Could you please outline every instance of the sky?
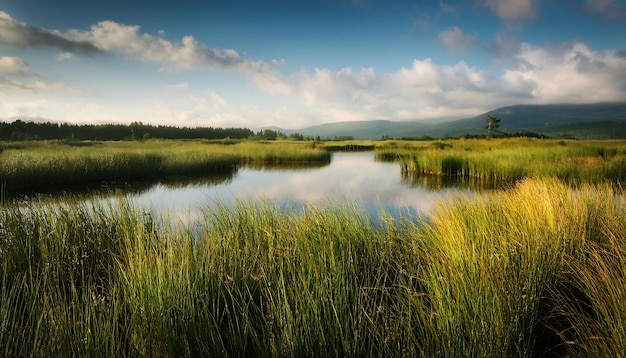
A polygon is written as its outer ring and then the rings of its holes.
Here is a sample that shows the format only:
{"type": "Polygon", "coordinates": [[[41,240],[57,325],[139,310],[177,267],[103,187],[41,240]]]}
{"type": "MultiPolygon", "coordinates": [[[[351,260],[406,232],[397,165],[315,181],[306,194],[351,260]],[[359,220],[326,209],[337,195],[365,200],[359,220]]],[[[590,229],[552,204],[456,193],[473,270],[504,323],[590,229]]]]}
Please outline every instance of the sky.
{"type": "Polygon", "coordinates": [[[138,122],[156,125],[259,128],[272,125],[292,130],[329,122],[371,120],[416,121],[444,121],[474,116],[499,107],[517,104],[582,103],[626,101],[626,0],[291,0],[287,1],[235,0],[0,0],[0,120],[11,121],[18,119],[83,124],[125,123],[138,122]]]}

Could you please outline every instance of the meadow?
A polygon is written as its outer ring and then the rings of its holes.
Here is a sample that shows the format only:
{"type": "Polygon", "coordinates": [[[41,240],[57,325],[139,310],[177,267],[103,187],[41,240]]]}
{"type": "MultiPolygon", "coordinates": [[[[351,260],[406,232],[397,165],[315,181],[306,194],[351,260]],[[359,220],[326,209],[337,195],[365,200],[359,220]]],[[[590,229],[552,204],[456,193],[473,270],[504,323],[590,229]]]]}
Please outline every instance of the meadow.
{"type": "Polygon", "coordinates": [[[225,161],[224,167],[267,162],[323,162],[331,150],[374,146],[380,159],[399,161],[399,169],[432,175],[507,181],[509,189],[461,194],[436,204],[436,209],[421,217],[382,215],[370,218],[356,203],[333,202],[287,209],[269,201],[239,201],[232,206],[224,204],[207,205],[197,221],[178,224],[164,213],[143,210],[121,197],[117,203],[66,199],[61,202],[34,199],[20,202],[5,201],[0,208],[0,356],[339,356],[444,356],[449,357],[626,356],[626,212],[626,199],[623,184],[626,144],[622,141],[572,141],[511,139],[507,140],[454,140],[422,142],[391,141],[330,143],[288,142],[248,142],[156,141],[71,144],[54,142],[4,144],[0,159],[25,180],[32,175],[55,175],[77,163],[103,158],[154,158],[156,175],[212,171],[213,157],[225,161]],[[58,157],[61,164],[48,172],[42,162],[58,157]],[[35,163],[9,160],[20,154],[35,163]]]}

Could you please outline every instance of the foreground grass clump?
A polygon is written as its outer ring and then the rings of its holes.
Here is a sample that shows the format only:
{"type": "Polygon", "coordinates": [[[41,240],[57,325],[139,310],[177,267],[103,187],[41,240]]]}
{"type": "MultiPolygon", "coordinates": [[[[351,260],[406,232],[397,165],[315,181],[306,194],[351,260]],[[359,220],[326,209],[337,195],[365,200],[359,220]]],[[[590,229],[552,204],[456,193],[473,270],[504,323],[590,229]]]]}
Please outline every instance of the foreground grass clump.
{"type": "Polygon", "coordinates": [[[218,142],[152,140],[144,142],[64,142],[57,141],[29,142],[13,144],[0,152],[0,183],[4,190],[42,189],[112,180],[134,180],[179,175],[193,176],[198,175],[232,173],[238,164],[325,163],[330,162],[330,153],[294,143],[272,144],[265,144],[257,142],[238,142],[234,144],[218,142]]]}
{"type": "Polygon", "coordinates": [[[269,203],[240,202],[231,207],[207,208],[204,216],[194,225],[171,228],[166,218],[138,211],[124,202],[117,207],[82,204],[7,206],[0,209],[0,323],[0,352],[7,356],[424,356],[536,356],[541,355],[602,356],[626,353],[623,301],[626,242],[626,209],[623,192],[608,185],[582,185],[575,190],[556,180],[526,180],[508,192],[444,202],[424,220],[368,218],[357,207],[334,204],[307,206],[294,211],[269,203]]]}
{"type": "Polygon", "coordinates": [[[525,178],[534,178],[555,177],[571,183],[589,182],[599,183],[605,180],[620,182],[626,181],[626,141],[579,141],[524,139],[514,139],[482,140],[451,140],[431,142],[408,143],[389,142],[376,147],[378,159],[399,161],[403,170],[407,172],[478,179],[495,183],[506,183],[525,178]]]}
{"type": "MultiPolygon", "coordinates": [[[[607,306],[605,299],[614,302],[623,298],[622,292],[609,286],[600,295],[585,284],[596,270],[587,266],[592,252],[597,254],[605,250],[623,250],[626,246],[626,213],[623,192],[615,193],[611,187],[586,185],[574,190],[554,180],[520,182],[510,193],[482,197],[477,200],[469,198],[440,206],[433,216],[431,225],[426,227],[422,261],[429,263],[420,268],[421,281],[430,317],[426,328],[434,339],[427,340],[431,351],[445,351],[454,356],[464,356],[463,352],[471,352],[470,356],[484,355],[490,351],[495,356],[508,351],[504,356],[532,356],[544,354],[567,354],[571,356],[588,356],[590,352],[604,352],[598,356],[610,355],[618,349],[624,352],[623,337],[612,333],[613,325],[623,326],[621,307],[607,306]],[[591,327],[599,329],[593,336],[586,331],[591,327]],[[604,310],[605,315],[597,315],[596,310],[604,310]],[[611,327],[596,328],[605,323],[611,327]],[[583,301],[590,306],[580,308],[583,301]]],[[[601,265],[607,269],[604,273],[607,283],[623,279],[624,262],[617,264],[603,260],[601,265]]]]}

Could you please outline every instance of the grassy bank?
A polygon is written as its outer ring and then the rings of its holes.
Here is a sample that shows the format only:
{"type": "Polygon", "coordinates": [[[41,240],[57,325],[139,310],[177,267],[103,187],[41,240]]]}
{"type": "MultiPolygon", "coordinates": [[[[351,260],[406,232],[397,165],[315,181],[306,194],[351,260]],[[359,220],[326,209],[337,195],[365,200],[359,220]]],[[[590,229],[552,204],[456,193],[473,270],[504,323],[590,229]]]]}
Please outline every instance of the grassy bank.
{"type": "Polygon", "coordinates": [[[533,178],[554,177],[570,182],[592,182],[597,183],[606,180],[623,183],[626,179],[626,141],[579,141],[524,139],[512,139],[482,140],[452,140],[428,142],[385,142],[377,147],[377,157],[382,160],[394,160],[400,162],[403,171],[417,173],[478,179],[497,183],[510,182],[524,178],[533,178]]]}
{"type": "Polygon", "coordinates": [[[36,190],[112,180],[131,180],[179,175],[189,176],[232,172],[237,165],[261,167],[268,165],[324,165],[330,162],[331,151],[376,150],[377,159],[398,161],[404,173],[415,173],[471,179],[486,183],[503,184],[526,178],[555,177],[571,183],[612,181],[623,183],[626,179],[626,141],[579,141],[518,139],[422,141],[383,141],[305,142],[275,141],[267,142],[245,141],[182,141],[152,140],[140,142],[68,142],[56,141],[0,143],[0,187],[3,191],[36,190]]]}
{"type": "Polygon", "coordinates": [[[309,206],[298,212],[284,212],[271,203],[240,202],[233,208],[209,208],[195,226],[167,229],[159,215],[140,212],[123,202],[119,207],[102,207],[85,204],[6,206],[0,209],[0,352],[6,356],[287,356],[524,356],[551,355],[592,356],[626,355],[624,303],[626,280],[626,209],[623,191],[608,185],[581,185],[575,190],[556,180],[525,180],[507,192],[440,203],[435,211],[422,221],[365,217],[359,209],[348,205],[309,206]]]}
{"type": "Polygon", "coordinates": [[[181,141],[109,142],[75,142],[45,141],[37,142],[12,143],[0,152],[0,183],[5,190],[41,189],[111,180],[131,180],[178,175],[185,175],[189,176],[232,172],[238,164],[252,163],[256,164],[279,163],[330,162],[330,153],[301,144],[288,143],[278,144],[267,144],[256,142],[236,142],[230,145],[219,142],[181,141]]]}

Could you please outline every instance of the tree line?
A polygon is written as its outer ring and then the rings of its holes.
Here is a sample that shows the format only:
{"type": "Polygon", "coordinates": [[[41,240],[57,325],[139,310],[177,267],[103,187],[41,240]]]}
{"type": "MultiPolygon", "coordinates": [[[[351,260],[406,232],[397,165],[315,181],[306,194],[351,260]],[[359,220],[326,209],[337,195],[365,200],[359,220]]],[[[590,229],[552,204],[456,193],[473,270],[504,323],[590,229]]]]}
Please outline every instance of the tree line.
{"type": "Polygon", "coordinates": [[[117,124],[75,124],[44,122],[27,122],[18,119],[11,123],[0,122],[0,140],[7,141],[34,140],[127,140],[140,140],[152,138],[169,139],[223,139],[227,138],[236,139],[244,139],[254,136],[254,132],[247,128],[225,128],[199,127],[195,128],[170,126],[157,126],[134,122],[129,125],[117,124]]]}

